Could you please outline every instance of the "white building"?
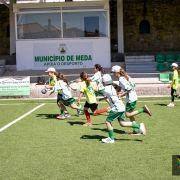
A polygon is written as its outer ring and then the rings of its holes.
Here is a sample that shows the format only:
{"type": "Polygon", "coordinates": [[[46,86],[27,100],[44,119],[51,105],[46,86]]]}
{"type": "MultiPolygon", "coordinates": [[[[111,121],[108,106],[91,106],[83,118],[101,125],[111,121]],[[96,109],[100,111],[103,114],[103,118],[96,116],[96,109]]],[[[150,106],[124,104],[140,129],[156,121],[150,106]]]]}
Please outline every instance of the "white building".
{"type": "MultiPolygon", "coordinates": [[[[97,0],[95,1],[85,1],[63,2],[30,3],[18,3],[13,5],[13,11],[15,14],[15,27],[16,49],[16,54],[17,70],[43,70],[50,66],[54,66],[58,69],[65,69],[88,68],[93,67],[95,63],[103,64],[103,67],[111,67],[110,37],[110,28],[109,5],[109,0],[97,0]]],[[[119,36],[119,52],[123,52],[123,37],[119,36]]],[[[122,32],[121,25],[118,29],[122,32]]]]}

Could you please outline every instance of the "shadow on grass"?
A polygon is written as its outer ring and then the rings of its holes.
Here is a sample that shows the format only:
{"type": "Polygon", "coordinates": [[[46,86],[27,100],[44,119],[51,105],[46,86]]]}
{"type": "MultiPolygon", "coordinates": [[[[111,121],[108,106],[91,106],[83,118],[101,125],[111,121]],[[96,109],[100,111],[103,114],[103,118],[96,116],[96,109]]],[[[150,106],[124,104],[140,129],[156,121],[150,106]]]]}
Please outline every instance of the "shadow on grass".
{"type": "Polygon", "coordinates": [[[56,119],[57,114],[37,114],[36,117],[41,117],[43,119],[56,119]]]}
{"type": "Polygon", "coordinates": [[[105,123],[96,123],[94,124],[93,122],[93,126],[101,125],[105,125],[105,123]]]}
{"type": "MultiPolygon", "coordinates": [[[[86,123],[86,121],[82,122],[83,121],[67,121],[67,124],[68,122],[71,126],[76,125],[82,125],[86,123]]],[[[95,126],[105,124],[103,123],[98,123],[94,124],[93,122],[93,126],[95,126]]],[[[85,120],[85,119],[84,118],[84,120],[85,120]]]]}
{"type": "Polygon", "coordinates": [[[167,106],[167,104],[163,103],[157,103],[153,105],[160,106],[167,106]]]}
{"type": "Polygon", "coordinates": [[[81,125],[81,126],[85,123],[81,121],[67,121],[67,123],[68,123],[72,126],[77,125],[81,125]]]}
{"type": "Polygon", "coordinates": [[[107,137],[100,135],[84,135],[79,138],[81,139],[90,139],[88,140],[95,139],[100,140],[107,137]]]}
{"type": "MultiPolygon", "coordinates": [[[[80,137],[80,139],[87,140],[94,140],[92,139],[97,140],[101,141],[103,138],[108,138],[106,136],[98,135],[84,135],[80,137]]],[[[121,138],[119,139],[115,138],[115,141],[131,141],[142,142],[144,141],[139,139],[135,139],[121,138]]]]}
{"type": "MultiPolygon", "coordinates": [[[[114,132],[120,134],[127,134],[127,132],[122,130],[116,129],[114,129],[114,132]]],[[[97,130],[105,132],[109,132],[108,131],[106,128],[100,129],[102,128],[91,128],[91,129],[96,131],[97,130]]]]}
{"type": "Polygon", "coordinates": [[[130,141],[143,142],[143,140],[139,139],[134,139],[122,138],[116,139],[115,137],[115,140],[120,141],[130,141]]]}
{"type": "Polygon", "coordinates": [[[53,119],[62,120],[66,120],[70,119],[77,116],[74,115],[70,115],[72,116],[70,118],[62,119],[58,119],[55,117],[59,114],[48,114],[42,113],[44,114],[36,114],[36,117],[41,117],[43,119],[53,119]]]}
{"type": "MultiPolygon", "coordinates": [[[[96,115],[95,115],[91,112],[89,112],[91,116],[97,117],[100,116],[107,116],[109,115],[104,113],[96,115]]],[[[84,115],[84,114],[83,113],[83,115],[84,115]]]]}

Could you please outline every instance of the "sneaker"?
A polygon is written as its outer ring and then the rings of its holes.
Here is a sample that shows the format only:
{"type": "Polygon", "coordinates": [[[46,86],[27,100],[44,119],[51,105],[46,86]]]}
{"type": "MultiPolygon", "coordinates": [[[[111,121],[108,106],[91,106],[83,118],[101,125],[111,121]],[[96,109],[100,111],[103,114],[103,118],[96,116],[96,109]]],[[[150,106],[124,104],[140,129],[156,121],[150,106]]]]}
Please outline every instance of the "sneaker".
{"type": "Polygon", "coordinates": [[[57,115],[56,118],[60,120],[62,120],[66,118],[65,116],[61,114],[62,115],[57,115]]]}
{"type": "Polygon", "coordinates": [[[171,103],[166,106],[168,107],[174,107],[175,106],[174,103],[171,103]]]}
{"type": "Polygon", "coordinates": [[[77,116],[85,114],[84,113],[84,112],[81,105],[79,105],[79,109],[77,109],[77,116]]]}
{"type": "Polygon", "coordinates": [[[105,143],[111,143],[111,144],[115,142],[114,139],[112,139],[109,137],[107,138],[102,139],[102,142],[105,143]]]}
{"type": "Polygon", "coordinates": [[[140,123],[140,133],[144,135],[146,135],[146,128],[144,123],[140,123]]]}
{"type": "Polygon", "coordinates": [[[92,123],[86,123],[82,125],[86,127],[91,127],[92,125],[92,123]]]}
{"type": "Polygon", "coordinates": [[[143,108],[145,113],[146,113],[150,116],[152,116],[152,114],[148,107],[145,105],[143,108]]]}
{"type": "Polygon", "coordinates": [[[67,113],[63,116],[65,116],[65,118],[70,118],[71,116],[71,115],[67,113]]]}

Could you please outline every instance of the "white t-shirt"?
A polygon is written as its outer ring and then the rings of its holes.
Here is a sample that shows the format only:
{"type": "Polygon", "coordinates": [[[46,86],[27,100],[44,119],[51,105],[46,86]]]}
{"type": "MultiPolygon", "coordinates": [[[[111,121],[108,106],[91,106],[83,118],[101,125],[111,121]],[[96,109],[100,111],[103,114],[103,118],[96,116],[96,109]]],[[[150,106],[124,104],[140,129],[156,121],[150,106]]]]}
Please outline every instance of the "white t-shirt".
{"type": "Polygon", "coordinates": [[[109,100],[109,104],[111,109],[111,111],[120,112],[125,112],[125,107],[122,101],[123,100],[120,100],[115,89],[112,85],[107,85],[109,86],[105,86],[103,91],[103,95],[109,100]]]}
{"type": "Polygon", "coordinates": [[[61,80],[57,81],[57,82],[54,88],[55,88],[55,92],[59,92],[60,91],[62,95],[62,99],[65,100],[69,100],[67,99],[72,98],[72,94],[70,89],[67,84],[67,83],[62,80],[61,80]]]}
{"type": "Polygon", "coordinates": [[[119,85],[125,93],[126,92],[127,92],[126,97],[126,101],[127,103],[131,103],[135,101],[137,101],[137,95],[135,89],[135,84],[132,79],[132,78],[129,77],[129,81],[125,79],[127,78],[123,77],[120,77],[119,80],[119,85]]]}
{"type": "Polygon", "coordinates": [[[103,90],[104,88],[104,87],[102,83],[102,73],[99,71],[95,73],[90,79],[94,82],[96,82],[98,89],[99,90],[103,90]]]}

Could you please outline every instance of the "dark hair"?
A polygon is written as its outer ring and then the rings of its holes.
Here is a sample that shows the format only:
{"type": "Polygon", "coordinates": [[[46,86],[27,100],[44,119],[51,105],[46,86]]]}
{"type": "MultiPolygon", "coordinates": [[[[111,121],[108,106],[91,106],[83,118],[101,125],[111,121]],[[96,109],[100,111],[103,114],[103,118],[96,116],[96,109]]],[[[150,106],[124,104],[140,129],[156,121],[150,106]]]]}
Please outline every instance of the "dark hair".
{"type": "Polygon", "coordinates": [[[85,81],[86,85],[89,86],[91,80],[89,78],[87,73],[85,72],[81,72],[80,75],[81,80],[85,81]]]}
{"type": "Polygon", "coordinates": [[[66,79],[64,74],[60,73],[56,73],[56,76],[58,80],[62,80],[68,84],[68,80],[66,79]]]}
{"type": "Polygon", "coordinates": [[[116,92],[120,92],[121,91],[121,87],[115,83],[112,83],[112,86],[115,88],[116,92]]]}
{"type": "Polygon", "coordinates": [[[102,73],[104,72],[104,71],[103,67],[99,64],[95,64],[94,67],[99,71],[102,73]]]}

